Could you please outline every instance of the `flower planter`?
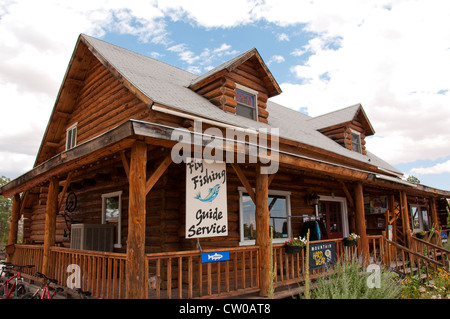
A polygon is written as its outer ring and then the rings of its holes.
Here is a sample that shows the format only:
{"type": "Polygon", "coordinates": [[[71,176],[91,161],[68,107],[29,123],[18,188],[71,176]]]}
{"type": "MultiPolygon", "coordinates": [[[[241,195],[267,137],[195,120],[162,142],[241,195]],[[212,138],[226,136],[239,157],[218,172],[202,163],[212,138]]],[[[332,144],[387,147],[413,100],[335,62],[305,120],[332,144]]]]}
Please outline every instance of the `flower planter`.
{"type": "Polygon", "coordinates": [[[356,246],[358,242],[358,240],[352,240],[348,238],[344,238],[343,240],[344,246],[349,247],[356,246]]]}
{"type": "Polygon", "coordinates": [[[287,246],[286,244],[285,248],[285,252],[288,254],[296,254],[300,253],[303,249],[305,247],[295,246],[287,246]]]}
{"type": "Polygon", "coordinates": [[[420,239],[424,239],[426,235],[427,234],[424,234],[416,233],[416,238],[420,239]]]}

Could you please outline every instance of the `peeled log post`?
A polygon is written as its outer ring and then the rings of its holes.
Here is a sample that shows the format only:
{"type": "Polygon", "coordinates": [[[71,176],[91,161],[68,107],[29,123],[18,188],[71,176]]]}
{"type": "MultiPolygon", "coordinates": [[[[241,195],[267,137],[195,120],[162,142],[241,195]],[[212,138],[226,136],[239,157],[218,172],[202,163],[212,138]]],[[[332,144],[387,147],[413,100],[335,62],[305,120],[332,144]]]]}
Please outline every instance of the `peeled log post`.
{"type": "Polygon", "coordinates": [[[365,218],[364,205],[364,201],[363,188],[362,183],[357,183],[355,189],[355,204],[356,226],[356,233],[360,236],[360,240],[361,254],[363,258],[363,263],[366,264],[369,262],[369,245],[366,230],[365,218]]]}
{"type": "Polygon", "coordinates": [[[126,257],[126,271],[125,275],[126,295],[126,299],[142,299],[146,298],[147,288],[145,269],[146,260],[145,253],[145,235],[146,213],[146,175],[147,153],[147,145],[143,142],[136,142],[132,147],[129,174],[129,189],[128,234],[126,257]]]}
{"type": "Polygon", "coordinates": [[[56,223],[56,219],[58,207],[59,181],[56,177],[50,179],[48,191],[46,206],[45,226],[44,239],[43,255],[42,270],[43,275],[49,275],[50,248],[55,245],[56,223]]]}
{"type": "Polygon", "coordinates": [[[15,194],[13,198],[12,205],[11,215],[10,220],[10,226],[8,238],[8,245],[11,244],[15,244],[17,243],[18,231],[18,224],[20,209],[20,205],[21,201],[20,196],[19,194],[15,194]]]}
{"type": "Polygon", "coordinates": [[[407,201],[407,197],[405,191],[400,191],[400,201],[401,207],[402,221],[403,231],[405,235],[405,241],[406,247],[410,248],[410,240],[411,230],[409,218],[409,214],[407,201]]]}
{"type": "Polygon", "coordinates": [[[259,246],[260,254],[260,296],[267,296],[269,287],[270,275],[270,271],[269,267],[270,261],[270,251],[269,220],[268,197],[268,174],[261,174],[261,168],[259,165],[256,170],[256,190],[255,194],[256,202],[255,214],[256,222],[256,245],[259,246]]]}
{"type": "MultiPolygon", "coordinates": [[[[20,210],[20,205],[21,201],[20,196],[19,194],[15,194],[12,201],[12,206],[11,213],[9,230],[8,239],[8,245],[13,245],[17,243],[18,233],[18,225],[20,210]]],[[[10,262],[12,257],[13,256],[8,254],[7,259],[8,262],[10,262]]]]}

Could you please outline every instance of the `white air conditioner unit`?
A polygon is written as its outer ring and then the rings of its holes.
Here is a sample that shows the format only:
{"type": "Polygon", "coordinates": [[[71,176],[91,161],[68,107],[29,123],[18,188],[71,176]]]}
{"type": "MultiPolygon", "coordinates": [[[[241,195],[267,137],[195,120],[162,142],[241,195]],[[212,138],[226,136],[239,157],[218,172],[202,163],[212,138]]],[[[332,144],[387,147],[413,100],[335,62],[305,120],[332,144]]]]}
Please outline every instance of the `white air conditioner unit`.
{"type": "Polygon", "coordinates": [[[71,228],[71,237],[70,246],[72,249],[89,250],[111,252],[113,251],[114,241],[114,224],[74,224],[71,228]]]}

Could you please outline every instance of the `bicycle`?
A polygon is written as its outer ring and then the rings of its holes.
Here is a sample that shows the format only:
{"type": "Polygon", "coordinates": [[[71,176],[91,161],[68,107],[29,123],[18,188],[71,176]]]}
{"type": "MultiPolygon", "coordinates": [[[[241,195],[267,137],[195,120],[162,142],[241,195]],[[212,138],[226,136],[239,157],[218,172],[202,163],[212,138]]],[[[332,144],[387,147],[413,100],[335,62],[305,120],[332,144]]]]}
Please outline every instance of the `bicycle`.
{"type": "Polygon", "coordinates": [[[54,288],[50,286],[51,283],[56,285],[58,284],[57,280],[49,278],[43,274],[39,272],[35,272],[37,276],[44,279],[43,282],[42,286],[34,292],[28,292],[21,296],[21,299],[53,299],[55,295],[59,292],[65,291],[64,290],[64,288],[58,286],[54,288]],[[52,288],[53,292],[51,294],[50,291],[52,288]]]}
{"type": "Polygon", "coordinates": [[[0,284],[0,295],[2,299],[15,299],[19,298],[28,292],[28,287],[23,280],[21,273],[23,268],[33,268],[35,265],[16,265],[12,264],[8,266],[10,269],[6,271],[1,271],[5,273],[6,279],[0,284]],[[13,274],[12,270],[15,268],[17,268],[17,273],[13,274]]]}
{"type": "Polygon", "coordinates": [[[82,299],[89,299],[90,295],[91,297],[91,292],[87,291],[84,291],[80,288],[76,288],[75,290],[79,295],[81,300],[82,299]]]}
{"type": "Polygon", "coordinates": [[[7,262],[0,262],[1,267],[0,276],[0,280],[1,282],[4,278],[4,274],[6,273],[5,269],[6,269],[12,265],[11,263],[7,262]]]}

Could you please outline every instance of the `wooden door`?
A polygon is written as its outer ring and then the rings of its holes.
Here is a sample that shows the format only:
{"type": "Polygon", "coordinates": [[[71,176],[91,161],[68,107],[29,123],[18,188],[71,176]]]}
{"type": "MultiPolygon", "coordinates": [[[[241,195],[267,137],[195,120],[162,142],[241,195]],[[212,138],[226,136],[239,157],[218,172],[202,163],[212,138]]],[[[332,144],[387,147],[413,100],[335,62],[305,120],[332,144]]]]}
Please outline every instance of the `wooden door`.
{"type": "Polygon", "coordinates": [[[326,229],[327,235],[329,239],[342,238],[343,236],[342,217],[341,204],[340,202],[324,201],[319,202],[319,213],[321,213],[326,229]]]}

